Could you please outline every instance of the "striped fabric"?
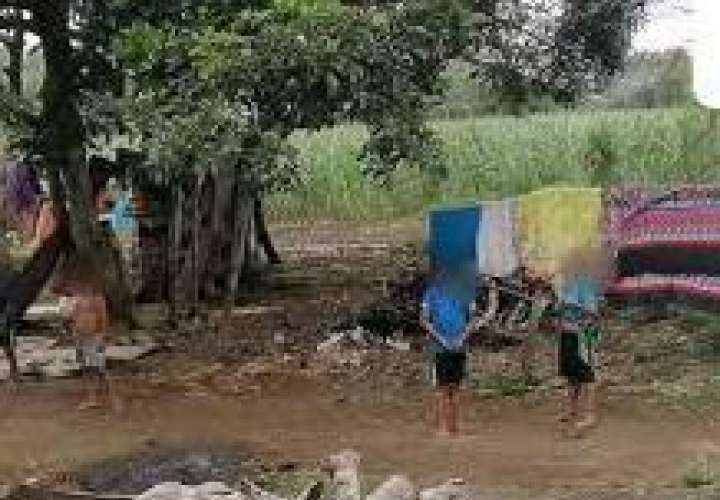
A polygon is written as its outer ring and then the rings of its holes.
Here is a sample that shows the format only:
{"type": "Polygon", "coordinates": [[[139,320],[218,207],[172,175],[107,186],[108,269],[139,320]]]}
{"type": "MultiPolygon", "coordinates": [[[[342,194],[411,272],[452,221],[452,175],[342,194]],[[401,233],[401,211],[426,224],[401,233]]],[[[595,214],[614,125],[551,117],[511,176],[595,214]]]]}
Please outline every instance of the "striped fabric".
{"type": "Polygon", "coordinates": [[[720,299],[720,186],[716,185],[702,186],[679,186],[671,189],[627,187],[614,189],[607,193],[604,214],[604,227],[608,243],[615,253],[616,274],[607,291],[610,295],[626,296],[653,293],[666,293],[720,299]]]}

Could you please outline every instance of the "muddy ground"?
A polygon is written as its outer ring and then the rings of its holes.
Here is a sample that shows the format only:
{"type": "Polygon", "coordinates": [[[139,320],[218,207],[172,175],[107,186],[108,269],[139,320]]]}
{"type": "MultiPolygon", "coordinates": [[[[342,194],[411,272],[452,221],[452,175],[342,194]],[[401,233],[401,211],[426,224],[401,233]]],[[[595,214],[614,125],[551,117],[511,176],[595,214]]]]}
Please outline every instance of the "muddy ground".
{"type": "Polygon", "coordinates": [[[609,324],[603,347],[601,425],[582,439],[567,439],[558,434],[555,421],[561,389],[556,378],[552,341],[539,338],[534,366],[536,384],[530,387],[518,377],[517,354],[511,348],[498,352],[475,351],[467,391],[464,436],[445,441],[428,433],[426,365],[422,353],[352,346],[322,355],[314,349],[337,319],[382,296],[384,278],[392,278],[413,256],[407,245],[420,241],[422,224],[412,222],[364,230],[355,227],[317,226],[311,231],[298,227],[277,227],[273,229],[287,263],[246,291],[246,303],[231,316],[211,315],[209,322],[175,332],[163,331],[156,308],[145,308],[142,315],[148,331],[168,342],[165,351],[112,373],[125,405],[121,415],[76,412],[80,388],[78,381],[26,382],[15,397],[4,397],[0,421],[0,483],[13,484],[31,476],[57,483],[119,493],[136,493],[151,483],[171,479],[232,481],[232,476],[247,475],[275,488],[297,488],[299,484],[284,484],[280,476],[315,474],[319,459],[344,448],[354,448],[363,455],[362,476],[368,489],[392,473],[406,473],[417,485],[428,486],[459,476],[482,491],[502,491],[504,498],[685,498],[689,486],[710,496],[720,473],[720,434],[716,418],[720,396],[720,335],[712,316],[670,309],[655,319],[626,310],[609,324]]]}

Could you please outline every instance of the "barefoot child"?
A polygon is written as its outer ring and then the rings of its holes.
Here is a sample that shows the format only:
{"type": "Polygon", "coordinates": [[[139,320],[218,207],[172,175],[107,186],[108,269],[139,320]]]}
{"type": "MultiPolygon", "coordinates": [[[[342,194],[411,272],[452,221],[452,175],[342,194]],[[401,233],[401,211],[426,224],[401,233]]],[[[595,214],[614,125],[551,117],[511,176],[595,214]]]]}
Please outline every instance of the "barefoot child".
{"type": "MultiPolygon", "coordinates": [[[[446,272],[434,270],[432,279],[423,297],[421,322],[428,335],[428,350],[433,357],[434,365],[433,375],[434,383],[437,389],[433,399],[432,407],[433,423],[436,431],[440,436],[459,434],[461,412],[460,393],[460,386],[466,372],[467,350],[467,337],[471,331],[489,318],[484,317],[476,321],[472,320],[475,311],[474,276],[453,276],[446,272]]],[[[488,308],[494,312],[497,302],[497,297],[493,290],[490,296],[488,308]]]]}
{"type": "Polygon", "coordinates": [[[86,409],[109,406],[111,402],[110,386],[105,369],[105,342],[108,326],[107,304],[103,293],[100,279],[83,279],[72,284],[71,327],[76,339],[78,361],[81,365],[85,388],[85,397],[78,409],[86,409]]]}
{"type": "Polygon", "coordinates": [[[595,378],[596,348],[600,338],[598,307],[599,295],[595,281],[587,276],[576,274],[568,278],[563,287],[558,307],[559,351],[559,374],[567,380],[567,393],[564,401],[561,422],[569,426],[570,430],[577,433],[595,425],[596,421],[595,378]]]}

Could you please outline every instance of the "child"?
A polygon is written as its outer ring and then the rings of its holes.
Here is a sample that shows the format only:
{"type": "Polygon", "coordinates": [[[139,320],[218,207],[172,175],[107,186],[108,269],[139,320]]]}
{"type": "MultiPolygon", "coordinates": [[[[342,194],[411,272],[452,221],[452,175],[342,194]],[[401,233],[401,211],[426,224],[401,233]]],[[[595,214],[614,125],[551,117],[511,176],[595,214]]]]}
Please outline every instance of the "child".
{"type": "Polygon", "coordinates": [[[558,308],[558,324],[560,337],[559,348],[559,375],[567,379],[568,387],[560,420],[578,434],[596,424],[595,391],[595,368],[596,356],[595,349],[600,337],[598,309],[598,291],[595,281],[587,276],[576,274],[567,279],[563,287],[558,308]],[[581,413],[581,400],[584,404],[581,413]],[[582,412],[584,418],[578,419],[582,412]]]}
{"type": "Polygon", "coordinates": [[[71,301],[70,321],[72,330],[76,338],[78,360],[81,365],[85,388],[85,397],[78,407],[81,410],[108,406],[117,402],[111,398],[110,386],[105,369],[105,340],[108,328],[108,316],[106,300],[102,291],[101,281],[97,278],[87,277],[83,279],[74,281],[70,287],[71,301]]]}
{"type": "MultiPolygon", "coordinates": [[[[479,326],[480,321],[471,321],[475,308],[475,296],[474,277],[452,275],[443,271],[435,271],[430,284],[423,296],[421,322],[428,335],[428,349],[433,357],[434,365],[434,382],[437,388],[432,404],[433,423],[437,433],[442,436],[455,435],[459,433],[461,409],[460,396],[460,386],[466,372],[467,350],[467,338],[471,330],[479,326]]],[[[491,293],[488,309],[495,311],[497,302],[497,294],[491,293]]]]}

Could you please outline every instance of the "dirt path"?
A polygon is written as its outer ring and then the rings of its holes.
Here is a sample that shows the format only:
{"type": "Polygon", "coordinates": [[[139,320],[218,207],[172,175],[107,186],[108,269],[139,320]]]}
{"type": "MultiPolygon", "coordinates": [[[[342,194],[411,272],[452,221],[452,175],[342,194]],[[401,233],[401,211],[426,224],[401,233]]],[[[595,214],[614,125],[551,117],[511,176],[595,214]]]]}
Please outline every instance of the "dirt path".
{"type": "Polygon", "coordinates": [[[585,440],[560,439],[553,431],[554,401],[537,406],[511,402],[493,403],[477,399],[469,400],[467,436],[451,441],[438,440],[425,432],[423,394],[408,395],[407,399],[377,405],[371,401],[339,402],[330,389],[295,379],[258,396],[242,399],[216,398],[190,398],[177,394],[163,394],[131,399],[123,419],[80,414],[74,410],[78,387],[74,382],[26,387],[0,419],[0,478],[7,482],[25,477],[38,468],[69,469],[106,458],[132,453],[158,445],[242,445],[255,451],[273,453],[311,465],[331,452],[350,447],[363,453],[363,475],[371,485],[391,473],[403,472],[421,485],[430,485],[456,475],[483,488],[524,488],[543,491],[552,488],[611,488],[634,485],[678,485],[690,461],[720,445],[719,432],[632,401],[607,402],[603,414],[603,425],[585,440]]]}
{"type": "MultiPolygon", "coordinates": [[[[343,448],[356,448],[363,456],[362,474],[369,487],[393,473],[407,474],[417,485],[430,486],[456,475],[483,489],[524,489],[538,491],[570,487],[579,498],[629,498],[606,495],[619,487],[678,486],[691,461],[706,453],[720,456],[720,431],[687,417],[660,409],[639,398],[617,396],[604,402],[601,426],[583,440],[563,440],[556,434],[554,421],[557,400],[537,404],[468,398],[466,436],[450,441],[438,440],[427,433],[424,389],[408,388],[389,402],[377,403],[368,382],[349,398],[339,401],[337,389],[316,380],[295,377],[244,397],[217,396],[195,397],[156,389],[154,393],[129,391],[126,415],[109,418],[75,411],[79,388],[77,380],[25,385],[12,403],[0,398],[0,483],[18,481],[46,470],[71,471],[89,464],[164,446],[237,445],[259,455],[266,453],[312,466],[320,459],[343,448]],[[597,497],[586,493],[601,490],[607,492],[597,497]]],[[[231,330],[257,343],[264,333],[283,328],[314,346],[313,333],[319,321],[332,317],[336,306],[357,303],[379,294],[374,279],[397,267],[401,252],[386,248],[368,248],[369,243],[417,241],[423,225],[415,223],[367,234],[355,229],[344,241],[332,225],[310,233],[305,228],[288,229],[276,239],[288,262],[258,290],[249,291],[248,304],[282,305],[285,312],[272,319],[237,319],[231,330]],[[356,239],[366,247],[355,248],[356,239]]],[[[224,346],[221,350],[241,364],[242,352],[229,354],[224,346]]],[[[246,385],[255,381],[239,380],[246,385]]]]}

